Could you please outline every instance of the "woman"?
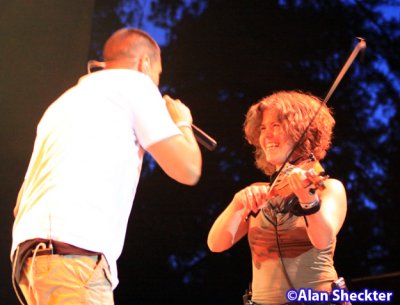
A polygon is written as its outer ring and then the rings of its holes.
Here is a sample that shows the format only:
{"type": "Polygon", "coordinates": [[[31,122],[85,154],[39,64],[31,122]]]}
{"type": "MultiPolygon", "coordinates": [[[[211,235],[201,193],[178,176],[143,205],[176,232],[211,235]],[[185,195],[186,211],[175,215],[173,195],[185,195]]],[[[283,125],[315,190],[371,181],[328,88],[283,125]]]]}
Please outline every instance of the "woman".
{"type": "Polygon", "coordinates": [[[305,164],[319,164],[318,161],[324,158],[331,144],[332,130],[335,123],[329,108],[317,98],[311,95],[293,91],[281,91],[265,98],[251,107],[247,113],[244,128],[247,141],[255,147],[256,166],[268,175],[272,175],[284,167],[274,184],[262,183],[255,183],[236,193],[232,201],[214,223],[208,235],[208,245],[212,252],[221,252],[227,250],[247,234],[252,255],[253,274],[252,287],[252,301],[256,304],[284,304],[288,302],[286,292],[291,289],[309,288],[313,291],[321,291],[330,292],[333,281],[337,280],[337,274],[333,265],[333,258],[336,242],[336,237],[344,221],[347,209],[346,193],[343,185],[339,180],[322,178],[315,171],[302,168],[305,164]],[[248,218],[249,213],[257,216],[248,218]],[[309,160],[312,155],[315,162],[309,160]],[[320,185],[316,187],[316,179],[320,185]],[[282,187],[286,190],[277,191],[282,187]]]}

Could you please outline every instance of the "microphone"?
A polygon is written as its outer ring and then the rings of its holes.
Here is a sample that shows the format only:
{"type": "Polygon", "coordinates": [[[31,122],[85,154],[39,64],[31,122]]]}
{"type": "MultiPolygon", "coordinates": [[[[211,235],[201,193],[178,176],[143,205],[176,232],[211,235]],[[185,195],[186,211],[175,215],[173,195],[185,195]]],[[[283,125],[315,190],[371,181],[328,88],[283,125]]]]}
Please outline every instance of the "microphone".
{"type": "Polygon", "coordinates": [[[202,130],[198,127],[193,124],[191,124],[193,132],[194,135],[199,144],[203,145],[205,148],[211,151],[212,151],[216,148],[217,144],[217,143],[212,137],[207,134],[202,130]]]}
{"type": "MultiPolygon", "coordinates": [[[[216,140],[215,140],[210,136],[198,127],[192,123],[190,125],[192,129],[194,136],[198,143],[202,145],[207,149],[211,151],[212,151],[216,148],[217,144],[216,140]]],[[[166,95],[163,96],[164,100],[173,100],[170,96],[166,95]]],[[[188,124],[189,126],[189,123],[185,123],[188,124]]]]}

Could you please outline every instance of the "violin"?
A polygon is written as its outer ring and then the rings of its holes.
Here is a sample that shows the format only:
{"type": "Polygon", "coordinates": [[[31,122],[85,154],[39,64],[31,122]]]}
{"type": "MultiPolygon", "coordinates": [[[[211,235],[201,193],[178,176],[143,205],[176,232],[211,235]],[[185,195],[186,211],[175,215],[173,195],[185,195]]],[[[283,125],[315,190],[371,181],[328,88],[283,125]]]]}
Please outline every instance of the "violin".
{"type": "Polygon", "coordinates": [[[272,197],[279,196],[284,198],[288,197],[293,194],[292,190],[290,188],[289,184],[288,179],[291,173],[298,170],[304,170],[307,182],[309,183],[306,187],[312,185],[314,188],[310,191],[314,193],[317,189],[322,190],[325,188],[324,181],[329,178],[321,164],[317,161],[313,155],[310,155],[307,159],[303,161],[298,164],[293,164],[287,163],[287,165],[280,171],[275,179],[272,183],[270,187],[269,193],[272,197]]]}
{"type": "MultiPolygon", "coordinates": [[[[304,170],[307,182],[310,183],[305,187],[314,186],[309,191],[314,194],[317,190],[321,190],[325,189],[324,181],[329,178],[321,164],[315,158],[312,154],[306,159],[297,164],[288,163],[278,172],[276,177],[274,177],[268,192],[268,197],[271,198],[278,196],[285,198],[285,203],[282,210],[279,212],[283,213],[292,212],[295,216],[303,215],[299,209],[298,199],[294,194],[289,185],[289,176],[293,171],[304,170]]],[[[250,212],[245,219],[246,222],[250,216],[257,216],[260,210],[256,213],[250,212]]]]}

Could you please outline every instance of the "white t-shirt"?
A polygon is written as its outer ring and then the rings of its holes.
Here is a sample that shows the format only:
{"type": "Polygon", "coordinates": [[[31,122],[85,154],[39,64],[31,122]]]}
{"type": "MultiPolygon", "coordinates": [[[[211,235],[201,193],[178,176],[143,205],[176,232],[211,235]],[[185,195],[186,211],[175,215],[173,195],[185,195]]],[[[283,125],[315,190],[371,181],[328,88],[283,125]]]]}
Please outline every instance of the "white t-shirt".
{"type": "Polygon", "coordinates": [[[76,86],[67,91],[47,109],[38,126],[34,149],[24,181],[18,197],[16,209],[17,213],[13,229],[12,254],[20,242],[35,238],[43,238],[61,241],[84,249],[103,253],[109,263],[112,276],[113,288],[118,284],[116,261],[122,251],[127,225],[141,170],[144,149],[157,142],[172,136],[181,134],[171,119],[158,89],[147,75],[134,71],[122,69],[112,69],[101,71],[82,77],[76,86]]]}

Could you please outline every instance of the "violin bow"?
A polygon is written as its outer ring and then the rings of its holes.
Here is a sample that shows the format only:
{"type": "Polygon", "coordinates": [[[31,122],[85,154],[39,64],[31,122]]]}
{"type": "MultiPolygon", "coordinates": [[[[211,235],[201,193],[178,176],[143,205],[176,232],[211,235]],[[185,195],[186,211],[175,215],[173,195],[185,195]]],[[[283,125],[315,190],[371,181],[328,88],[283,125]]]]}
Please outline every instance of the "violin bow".
{"type": "MultiPolygon", "coordinates": [[[[295,144],[282,165],[274,176],[271,182],[270,181],[270,186],[269,191],[272,189],[276,182],[278,176],[279,176],[283,169],[289,161],[295,150],[299,147],[308,131],[308,130],[312,124],[322,108],[328,101],[332,95],[343,78],[347,71],[354,61],[360,51],[364,50],[366,47],[366,43],[365,38],[357,37],[358,41],[357,45],[356,45],[343,66],[324,99],[320,104],[320,105],[309,122],[307,126],[301,135],[299,139],[295,144]]],[[[256,217],[261,209],[255,213],[251,211],[246,217],[245,220],[246,222],[250,216],[256,217]]]]}

